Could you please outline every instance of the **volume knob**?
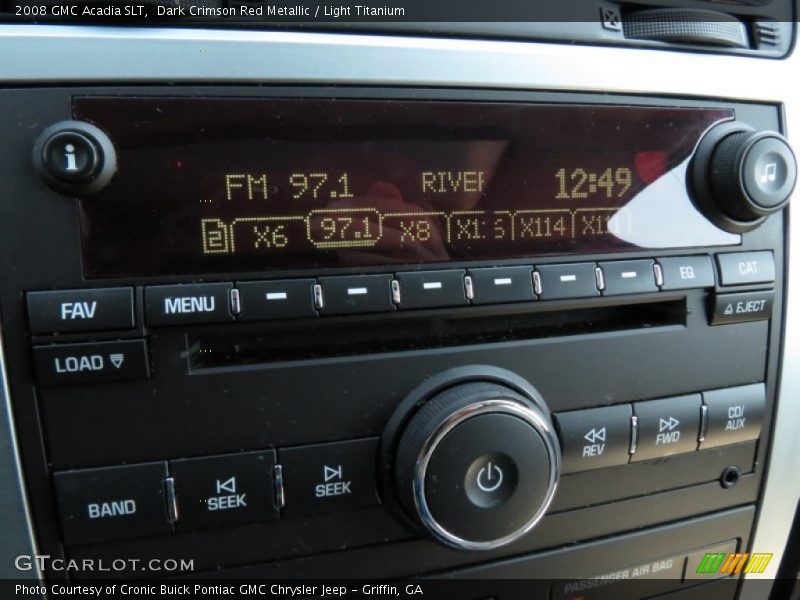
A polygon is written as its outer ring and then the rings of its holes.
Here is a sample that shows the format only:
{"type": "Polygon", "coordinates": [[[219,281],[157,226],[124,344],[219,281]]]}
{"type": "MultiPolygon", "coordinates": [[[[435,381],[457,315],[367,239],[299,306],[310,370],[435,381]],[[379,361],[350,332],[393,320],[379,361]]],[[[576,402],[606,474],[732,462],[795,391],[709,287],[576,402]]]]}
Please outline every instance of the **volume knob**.
{"type": "Polygon", "coordinates": [[[787,204],[797,179],[797,163],[791,148],[786,140],[778,133],[767,131],[758,131],[736,124],[725,124],[713,128],[700,144],[695,161],[695,190],[706,214],[719,225],[726,229],[737,232],[746,231],[759,225],[769,215],[779,211],[787,204]]]}

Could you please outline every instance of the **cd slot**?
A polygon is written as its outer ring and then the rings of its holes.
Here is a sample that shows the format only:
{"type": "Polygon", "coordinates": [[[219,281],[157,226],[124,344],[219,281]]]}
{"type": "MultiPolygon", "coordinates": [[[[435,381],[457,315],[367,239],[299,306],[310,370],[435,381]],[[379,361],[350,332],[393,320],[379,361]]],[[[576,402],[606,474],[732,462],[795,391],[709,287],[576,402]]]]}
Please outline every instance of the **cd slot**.
{"type": "Polygon", "coordinates": [[[190,372],[237,366],[325,359],[371,354],[393,353],[482,344],[500,343],[531,339],[599,333],[669,326],[685,326],[687,315],[686,297],[648,302],[587,306],[572,309],[543,311],[521,306],[502,312],[487,313],[470,311],[469,316],[455,313],[439,316],[421,312],[417,315],[406,315],[402,318],[321,319],[274,322],[243,332],[227,334],[187,336],[187,350],[190,372]]]}

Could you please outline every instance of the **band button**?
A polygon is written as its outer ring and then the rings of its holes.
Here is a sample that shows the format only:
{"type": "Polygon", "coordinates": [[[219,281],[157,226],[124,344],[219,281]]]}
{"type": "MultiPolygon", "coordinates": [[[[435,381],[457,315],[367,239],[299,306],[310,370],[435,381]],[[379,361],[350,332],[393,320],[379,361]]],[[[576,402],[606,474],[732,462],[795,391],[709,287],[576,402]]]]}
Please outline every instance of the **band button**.
{"type": "Polygon", "coordinates": [[[95,383],[144,379],[149,377],[149,364],[146,340],[124,340],[118,341],[40,346],[36,346],[33,350],[35,369],[39,383],[46,386],[95,383]]]}
{"type": "Polygon", "coordinates": [[[199,284],[152,286],[145,288],[145,307],[147,324],[153,326],[162,326],[207,323],[214,323],[234,321],[229,305],[230,291],[233,285],[229,283],[210,283],[208,284],[199,284]]]}
{"type": "Polygon", "coordinates": [[[166,462],[155,462],[135,465],[57,472],[53,477],[62,530],[68,544],[94,543],[117,539],[133,538],[172,533],[173,527],[168,518],[165,499],[164,482],[167,476],[166,462]]]}
{"type": "Polygon", "coordinates": [[[33,334],[81,332],[130,329],[135,327],[133,295],[133,291],[130,287],[95,289],[47,291],[28,292],[27,299],[30,327],[33,334]]]}
{"type": "Polygon", "coordinates": [[[379,504],[376,485],[376,467],[378,438],[369,439],[304,446],[279,450],[279,461],[282,467],[285,495],[284,515],[288,517],[318,514],[371,506],[379,504]]]}
{"type": "Polygon", "coordinates": [[[274,494],[273,471],[276,461],[275,452],[271,450],[255,452],[175,460],[170,462],[170,471],[174,479],[178,508],[178,531],[194,530],[209,527],[225,526],[278,519],[278,514],[274,494]]]}

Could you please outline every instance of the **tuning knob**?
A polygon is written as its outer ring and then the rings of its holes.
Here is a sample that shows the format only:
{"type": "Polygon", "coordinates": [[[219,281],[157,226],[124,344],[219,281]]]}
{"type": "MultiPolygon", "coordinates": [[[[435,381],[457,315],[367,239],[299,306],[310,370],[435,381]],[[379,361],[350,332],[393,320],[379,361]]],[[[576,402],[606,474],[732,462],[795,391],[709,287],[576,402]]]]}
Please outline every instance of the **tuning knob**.
{"type": "Polygon", "coordinates": [[[757,131],[739,124],[724,124],[714,128],[704,137],[697,151],[694,167],[695,193],[705,213],[716,223],[725,229],[736,232],[748,231],[760,225],[767,216],[780,210],[787,204],[797,179],[797,163],[791,148],[786,140],[778,133],[767,131],[757,131]]]}
{"type": "Polygon", "coordinates": [[[558,476],[560,451],[557,437],[544,404],[532,388],[514,387],[489,380],[472,380],[446,386],[426,399],[397,432],[398,441],[392,472],[393,483],[401,506],[411,519],[438,542],[463,550],[490,550],[510,543],[529,532],[543,515],[552,500],[558,476]]]}

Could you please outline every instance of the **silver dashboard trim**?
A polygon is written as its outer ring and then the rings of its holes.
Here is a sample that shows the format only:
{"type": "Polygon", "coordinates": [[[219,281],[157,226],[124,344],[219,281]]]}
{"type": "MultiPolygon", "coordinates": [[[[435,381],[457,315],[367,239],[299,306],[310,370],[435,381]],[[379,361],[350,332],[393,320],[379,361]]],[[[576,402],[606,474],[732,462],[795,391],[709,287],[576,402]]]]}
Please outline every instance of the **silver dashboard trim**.
{"type": "Polygon", "coordinates": [[[40,579],[41,575],[37,562],[33,561],[31,570],[19,570],[15,568],[15,558],[19,556],[32,556],[36,554],[36,545],[29,508],[27,504],[16,437],[10,391],[7,379],[2,334],[0,327],[0,554],[4,559],[0,564],[0,579],[40,579]]]}
{"type": "MultiPolygon", "coordinates": [[[[327,33],[32,25],[0,25],[0,55],[11,58],[0,63],[0,83],[4,86],[51,83],[169,82],[182,83],[318,83],[560,90],[718,98],[784,103],[788,124],[800,123],[800,86],[792,84],[790,74],[800,72],[800,54],[783,61],[626,48],[576,46],[556,44],[327,33]]],[[[776,554],[761,578],[775,577],[800,494],[800,437],[795,433],[800,414],[800,308],[800,243],[789,246],[786,330],[777,417],[763,503],[752,544],[755,549],[776,554]]],[[[12,506],[12,511],[0,511],[0,532],[18,532],[20,547],[34,547],[29,526],[22,532],[14,521],[20,513],[21,486],[0,486],[0,506],[12,506]]],[[[19,472],[7,398],[0,411],[0,466],[19,472]]],[[[800,205],[789,208],[789,226],[794,240],[800,240],[800,205]]]]}

